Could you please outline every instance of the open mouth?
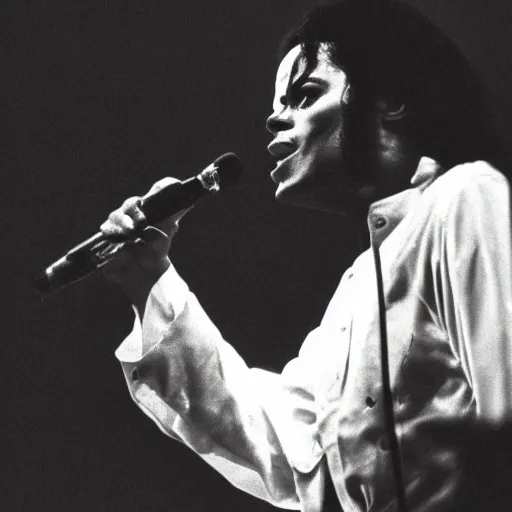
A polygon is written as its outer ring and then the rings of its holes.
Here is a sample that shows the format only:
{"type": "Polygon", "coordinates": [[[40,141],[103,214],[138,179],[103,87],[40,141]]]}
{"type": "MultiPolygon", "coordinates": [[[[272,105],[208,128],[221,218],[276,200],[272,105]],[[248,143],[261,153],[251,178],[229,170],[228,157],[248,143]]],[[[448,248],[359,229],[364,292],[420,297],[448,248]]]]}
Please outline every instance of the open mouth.
{"type": "Polygon", "coordinates": [[[277,168],[278,167],[291,157],[297,152],[295,151],[294,151],[283,157],[277,159],[276,164],[277,168]]]}
{"type": "Polygon", "coordinates": [[[292,152],[287,154],[280,157],[276,157],[276,163],[274,167],[270,173],[270,177],[273,182],[277,184],[289,177],[290,170],[290,166],[288,164],[296,154],[298,150],[297,148],[292,152]]]}
{"type": "Polygon", "coordinates": [[[268,152],[278,161],[282,161],[292,154],[297,150],[297,145],[291,141],[283,141],[275,140],[269,144],[268,148],[268,152]]]}
{"type": "Polygon", "coordinates": [[[292,157],[298,150],[298,145],[290,140],[275,140],[270,143],[267,149],[274,159],[276,163],[274,168],[271,173],[271,177],[273,181],[278,182],[279,180],[278,170],[282,167],[284,163],[292,157]]]}

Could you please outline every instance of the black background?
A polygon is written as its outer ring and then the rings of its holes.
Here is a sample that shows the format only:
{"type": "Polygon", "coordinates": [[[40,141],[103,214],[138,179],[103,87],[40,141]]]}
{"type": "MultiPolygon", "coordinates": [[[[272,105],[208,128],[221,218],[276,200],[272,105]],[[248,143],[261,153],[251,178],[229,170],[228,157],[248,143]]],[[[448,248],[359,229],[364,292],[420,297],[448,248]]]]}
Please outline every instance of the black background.
{"type": "MultiPolygon", "coordinates": [[[[223,152],[235,151],[247,165],[243,186],[198,204],[183,222],[172,251],[173,261],[220,329],[251,365],[279,370],[298,349],[307,332],[317,324],[342,272],[366,243],[365,233],[359,240],[351,220],[284,206],[274,202],[264,121],[270,112],[275,68],[275,49],[281,35],[312,2],[303,0],[211,1],[50,0],[2,2],[1,114],[2,170],[1,318],[2,322],[0,393],[2,402],[0,508],[7,511],[108,512],[239,510],[265,511],[273,508],[234,489],[195,455],[165,436],[131,403],[114,351],[131,328],[132,314],[128,302],[115,287],[96,276],[41,300],[32,288],[31,278],[70,247],[96,231],[106,215],[128,196],[145,193],[153,182],[168,174],[184,179],[198,172],[223,152]]],[[[512,41],[509,32],[512,8],[508,2],[419,0],[411,1],[448,32],[477,64],[489,89],[500,131],[511,142],[512,41]]]]}

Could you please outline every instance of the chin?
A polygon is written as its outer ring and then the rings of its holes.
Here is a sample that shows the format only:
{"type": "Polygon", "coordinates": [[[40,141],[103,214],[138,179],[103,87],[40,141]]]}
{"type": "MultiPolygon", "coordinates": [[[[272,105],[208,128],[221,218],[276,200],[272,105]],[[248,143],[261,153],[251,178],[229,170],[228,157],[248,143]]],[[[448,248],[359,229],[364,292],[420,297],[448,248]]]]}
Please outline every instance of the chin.
{"type": "Polygon", "coordinates": [[[302,206],[307,206],[308,200],[304,190],[305,186],[301,186],[301,182],[291,182],[290,179],[282,182],[278,183],[277,189],[275,195],[276,200],[282,203],[291,204],[302,206]]]}

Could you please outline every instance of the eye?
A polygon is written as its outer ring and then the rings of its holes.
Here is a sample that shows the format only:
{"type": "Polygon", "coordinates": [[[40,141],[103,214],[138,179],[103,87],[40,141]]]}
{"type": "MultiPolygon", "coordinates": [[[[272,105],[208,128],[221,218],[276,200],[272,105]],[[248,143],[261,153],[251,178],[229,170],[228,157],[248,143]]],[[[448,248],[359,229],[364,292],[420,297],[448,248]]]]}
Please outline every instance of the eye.
{"type": "Polygon", "coordinates": [[[289,102],[292,107],[300,109],[307,108],[313,104],[318,98],[321,95],[322,91],[321,87],[319,85],[311,83],[307,83],[300,86],[292,87],[290,94],[290,102],[289,102]]]}

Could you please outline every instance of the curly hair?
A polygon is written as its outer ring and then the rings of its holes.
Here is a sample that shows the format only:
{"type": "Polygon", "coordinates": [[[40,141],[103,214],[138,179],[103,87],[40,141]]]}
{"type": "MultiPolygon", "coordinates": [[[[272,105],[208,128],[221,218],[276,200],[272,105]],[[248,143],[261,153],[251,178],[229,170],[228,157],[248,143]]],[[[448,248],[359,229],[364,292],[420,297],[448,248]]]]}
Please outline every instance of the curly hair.
{"type": "Polygon", "coordinates": [[[311,10],[302,22],[284,37],[279,50],[279,59],[297,45],[301,45],[301,57],[306,62],[301,77],[312,72],[317,65],[319,45],[327,46],[329,59],[346,73],[351,92],[350,99],[356,112],[379,99],[399,101],[406,106],[408,112],[404,127],[411,138],[424,155],[434,158],[448,168],[461,162],[482,159],[491,161],[500,154],[500,147],[486,100],[486,94],[479,76],[455,44],[424,16],[403,2],[396,0],[342,0],[335,3],[319,5],[311,10]]]}

